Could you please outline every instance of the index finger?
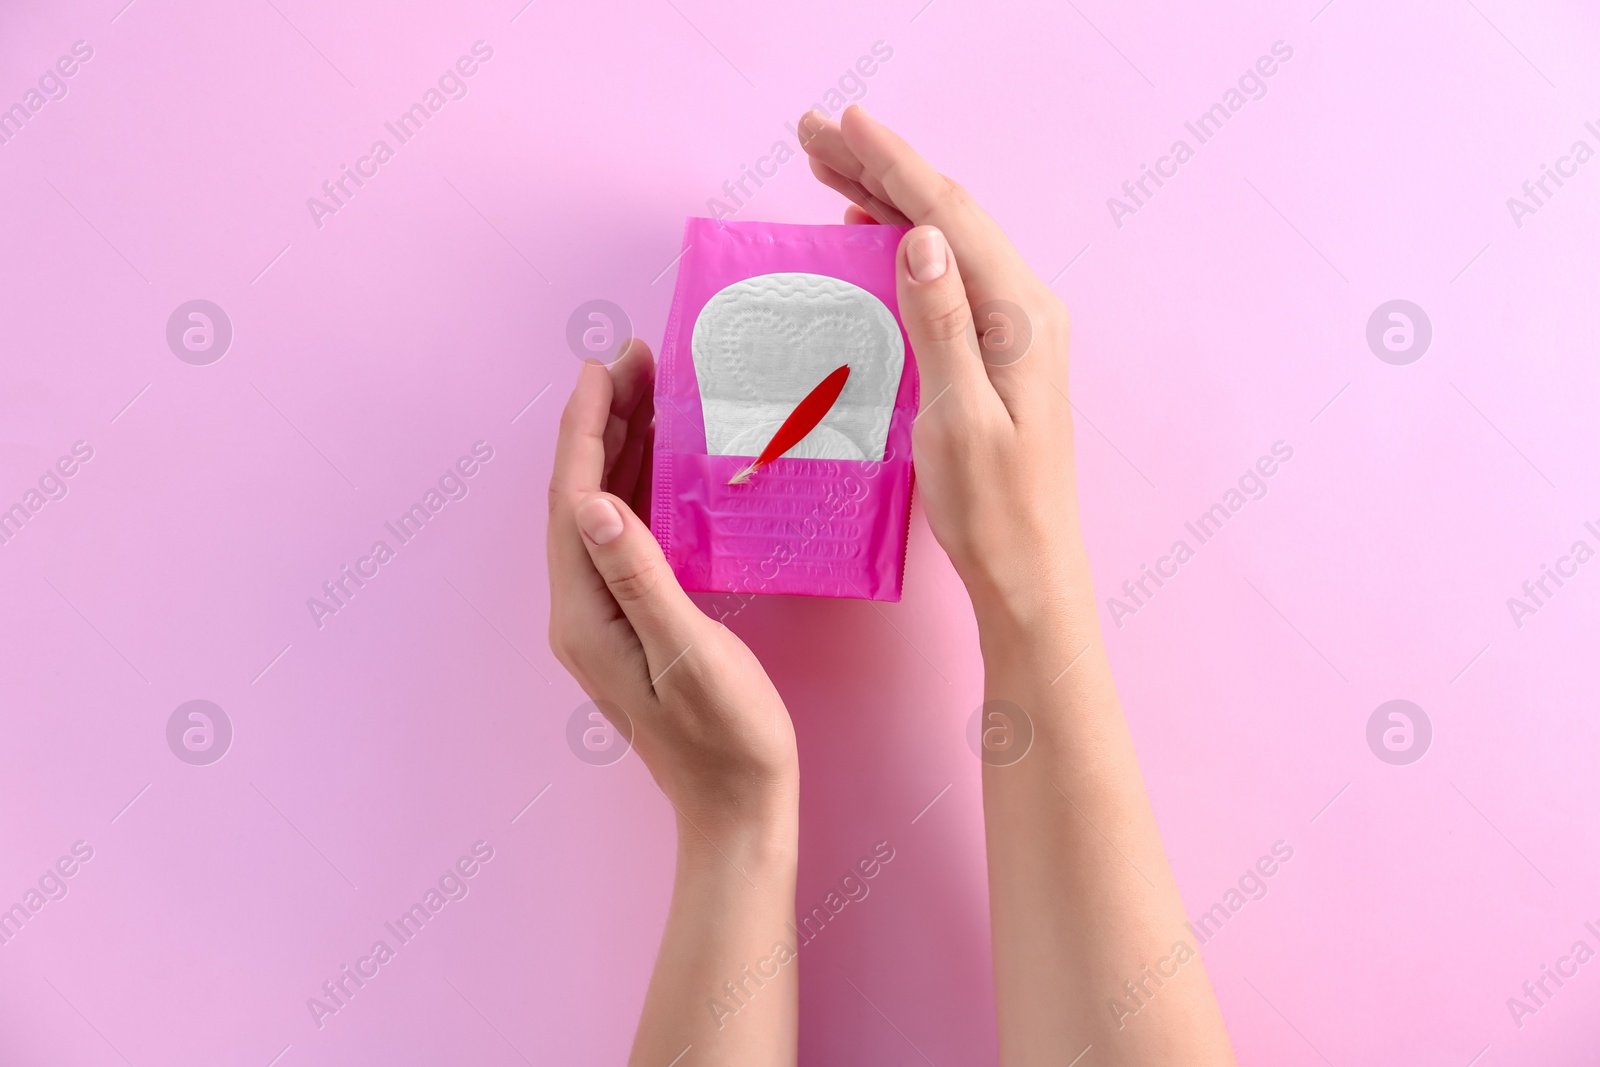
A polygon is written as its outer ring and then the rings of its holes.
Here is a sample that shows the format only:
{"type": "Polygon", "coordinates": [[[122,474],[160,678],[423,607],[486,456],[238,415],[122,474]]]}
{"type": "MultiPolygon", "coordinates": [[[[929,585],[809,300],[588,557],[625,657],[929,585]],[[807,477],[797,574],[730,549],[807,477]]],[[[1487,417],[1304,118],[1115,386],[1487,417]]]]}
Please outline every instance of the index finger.
{"type": "Polygon", "coordinates": [[[599,490],[604,473],[605,459],[604,436],[611,411],[613,388],[611,376],[603,365],[586,361],[580,368],[578,380],[560,418],[550,489],[552,511],[563,497],[569,503],[577,496],[599,490]]]}
{"type": "Polygon", "coordinates": [[[548,497],[547,558],[552,594],[552,626],[558,604],[593,604],[595,596],[604,594],[604,581],[595,569],[575,524],[574,507],[587,495],[600,489],[605,463],[604,436],[613,400],[613,383],[609,372],[601,364],[585,362],[580,370],[578,380],[561,415],[548,497]]]}
{"type": "Polygon", "coordinates": [[[636,338],[623,341],[618,357],[609,366],[586,361],[561,417],[551,483],[553,507],[555,493],[589,493],[604,488],[607,477],[615,472],[611,468],[637,422],[648,426],[655,361],[648,345],[636,338]],[[595,448],[594,438],[598,438],[598,452],[595,448]]]}

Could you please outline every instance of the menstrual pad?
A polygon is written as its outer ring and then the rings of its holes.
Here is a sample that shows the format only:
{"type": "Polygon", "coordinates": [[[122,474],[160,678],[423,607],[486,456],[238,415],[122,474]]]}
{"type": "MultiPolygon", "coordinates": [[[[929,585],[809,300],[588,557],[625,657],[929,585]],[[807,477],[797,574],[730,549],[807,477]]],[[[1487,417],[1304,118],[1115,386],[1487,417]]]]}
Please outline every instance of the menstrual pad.
{"type": "Polygon", "coordinates": [[[804,226],[691,219],[657,376],[653,529],[685,589],[734,593],[783,593],[899,600],[911,488],[910,425],[917,407],[917,380],[895,309],[894,260],[901,229],[881,226],[804,226]],[[804,397],[841,364],[850,366],[850,376],[835,406],[799,444],[740,486],[726,483],[758,453],[804,397]]]}

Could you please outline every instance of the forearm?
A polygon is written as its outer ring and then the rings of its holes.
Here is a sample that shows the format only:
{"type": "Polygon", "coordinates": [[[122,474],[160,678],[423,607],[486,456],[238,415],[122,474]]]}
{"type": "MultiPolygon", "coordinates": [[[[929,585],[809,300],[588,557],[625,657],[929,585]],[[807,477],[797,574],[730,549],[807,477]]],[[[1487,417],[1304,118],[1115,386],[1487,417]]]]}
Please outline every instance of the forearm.
{"type": "Polygon", "coordinates": [[[1233,1064],[1229,1044],[1163,849],[1101,639],[1081,542],[1056,553],[1053,573],[1033,575],[1002,595],[975,596],[985,668],[985,701],[1015,704],[1016,729],[1033,733],[1027,754],[986,758],[983,784],[1002,1065],[1067,1064],[1092,1043],[1094,1064],[1182,1063],[1199,1067],[1233,1064]]]}
{"type": "Polygon", "coordinates": [[[714,844],[680,813],[677,870],[669,914],[629,1062],[636,1067],[664,1067],[674,1063],[733,1067],[780,1067],[795,1064],[798,1027],[798,977],[793,932],[797,831],[793,819],[729,833],[713,829],[718,839],[714,844]]]}

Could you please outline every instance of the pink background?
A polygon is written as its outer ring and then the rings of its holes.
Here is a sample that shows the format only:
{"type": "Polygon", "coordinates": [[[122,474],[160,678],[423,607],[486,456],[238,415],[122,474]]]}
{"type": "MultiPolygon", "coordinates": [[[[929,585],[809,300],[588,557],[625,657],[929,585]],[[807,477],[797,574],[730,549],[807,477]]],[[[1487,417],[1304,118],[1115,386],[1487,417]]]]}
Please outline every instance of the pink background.
{"type": "MultiPolygon", "coordinates": [[[[586,299],[616,300],[653,344],[664,328],[681,228],[881,40],[894,55],[864,82],[866,103],[975,192],[1074,311],[1078,466],[1102,601],[1154,560],[1276,440],[1295,457],[1145,608],[1105,634],[1185,901],[1197,917],[1280,839],[1295,856],[1204,950],[1243,1063],[1579,1064],[1600,1037],[1600,962],[1589,963],[1518,1029],[1505,1003],[1600,919],[1594,663],[1600,564],[1591,562],[1519,630],[1505,602],[1600,518],[1595,303],[1600,161],[1590,162],[1518,229],[1504,202],[1600,120],[1599,17],[1575,3],[1122,5],[1105,2],[760,5],[496,0],[420,8],[280,0],[73,0],[0,12],[0,107],[16,101],[80,39],[95,55],[1,151],[0,505],[10,506],[78,439],[95,455],[0,553],[0,905],[17,900],[80,839],[95,855],[0,953],[0,1061],[23,1064],[617,1063],[624,1058],[668,899],[673,823],[637,758],[591,767],[568,751],[565,722],[584,697],[547,653],[542,499],[558,410],[578,366],[564,341],[566,317],[586,299]],[[479,839],[495,850],[469,887],[319,1031],[305,1003],[479,839]],[[320,631],[305,603],[481,439],[495,458],[320,631]],[[1294,49],[1267,87],[1120,228],[1105,204],[1279,39],[1294,49]],[[494,58],[321,229],[305,205],[479,39],[494,58]],[[168,715],[197,697],[225,708],[236,735],[220,763],[191,767],[166,747],[168,715]],[[167,316],[194,297],[222,305],[236,336],[220,362],[192,367],[166,347],[167,316]],[[1366,347],[1368,315],[1394,297],[1423,306],[1435,337],[1420,362],[1391,367],[1366,347]],[[1409,767],[1381,763],[1364,737],[1374,707],[1413,699],[1432,719],[1432,748],[1409,767]]],[[[977,766],[963,733],[981,692],[965,595],[916,514],[903,604],[764,598],[732,622],[767,663],[797,722],[804,766],[803,909],[883,839],[897,857],[803,955],[803,1060],[817,1064],[994,1063],[977,766]]],[[[840,203],[791,160],[738,213],[749,220],[836,221],[840,203]]]]}

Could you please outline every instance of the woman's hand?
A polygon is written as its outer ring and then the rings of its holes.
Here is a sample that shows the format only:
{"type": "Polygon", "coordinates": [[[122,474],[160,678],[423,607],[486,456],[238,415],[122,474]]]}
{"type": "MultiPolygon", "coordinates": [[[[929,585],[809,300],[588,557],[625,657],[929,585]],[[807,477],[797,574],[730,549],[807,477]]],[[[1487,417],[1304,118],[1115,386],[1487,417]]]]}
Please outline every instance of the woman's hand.
{"type": "Polygon", "coordinates": [[[632,735],[633,746],[681,817],[719,847],[762,845],[765,832],[789,826],[797,799],[798,768],[793,727],[781,698],[749,649],[725,627],[707,617],[681,589],[641,514],[649,514],[654,361],[647,345],[635,339],[611,367],[586,362],[562,416],[549,497],[548,563],[552,588],[549,640],[554,653],[617,728],[632,735]]]}
{"type": "Polygon", "coordinates": [[[931,529],[968,587],[980,615],[1068,595],[1079,600],[1087,588],[1087,566],[1082,560],[1073,473],[1072,412],[1067,397],[1068,313],[1060,300],[1030,270],[997,225],[960,186],[940,174],[894,133],[853,106],[834,124],[813,111],[802,117],[803,143],[816,177],[854,202],[846,221],[915,225],[900,244],[897,266],[899,310],[917,358],[922,408],[912,431],[918,486],[931,529]]]}
{"type": "Polygon", "coordinates": [[[1026,266],[992,219],[888,129],[851,107],[836,125],[808,113],[805,143],[816,176],[854,201],[848,220],[916,224],[900,243],[896,269],[900,315],[917,357],[923,405],[912,436],[917,476],[930,526],[968,587],[976,612],[985,668],[985,719],[1002,739],[1028,738],[1026,747],[983,744],[983,783],[1000,1054],[1004,1067],[1075,1063],[1092,1050],[1092,1063],[1118,1067],[1159,1063],[1232,1067],[1230,1045],[1162,847],[1100,636],[1077,512],[1067,380],[1068,319],[1061,302],[1026,266]]]}
{"type": "Polygon", "coordinates": [[[551,649],[616,727],[631,734],[634,748],[677,813],[677,872],[666,926],[629,1063],[661,1067],[694,1048],[694,1063],[788,1065],[795,1062],[798,1030],[798,983],[792,930],[798,843],[798,771],[794,730],[782,700],[750,650],[724,627],[705,616],[683,592],[640,513],[647,513],[650,497],[654,358],[637,339],[611,367],[586,362],[562,417],[549,496],[548,558],[551,586],[551,649]]]}

